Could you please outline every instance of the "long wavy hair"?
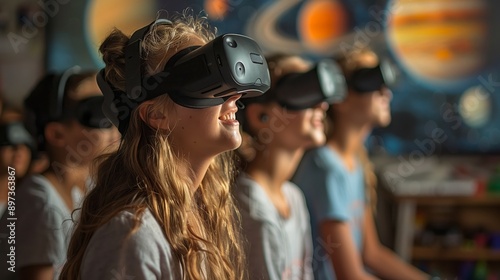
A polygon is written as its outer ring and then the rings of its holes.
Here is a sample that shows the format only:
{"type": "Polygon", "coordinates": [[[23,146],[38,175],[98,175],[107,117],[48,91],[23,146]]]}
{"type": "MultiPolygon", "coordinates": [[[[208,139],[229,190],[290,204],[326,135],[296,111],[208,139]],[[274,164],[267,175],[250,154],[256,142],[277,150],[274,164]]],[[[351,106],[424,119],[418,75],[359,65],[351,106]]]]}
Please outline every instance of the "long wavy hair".
{"type": "MultiPolygon", "coordinates": [[[[230,188],[234,175],[234,165],[232,161],[232,152],[226,152],[215,157],[197,191],[192,194],[192,182],[188,178],[189,163],[173,151],[168,135],[163,134],[149,127],[140,117],[137,109],[132,112],[128,129],[117,151],[100,157],[96,165],[96,185],[84,200],[68,250],[67,261],[62,271],[60,279],[79,279],[81,266],[85,251],[94,233],[102,226],[121,211],[128,210],[135,213],[135,225],[130,235],[139,227],[141,218],[146,209],[150,211],[160,225],[174,253],[180,260],[184,279],[246,279],[244,256],[241,247],[240,240],[239,217],[230,194],[230,188]],[[188,213],[192,214],[195,218],[188,221],[188,213]]],[[[203,19],[184,14],[173,21],[173,25],[157,25],[143,40],[142,47],[147,75],[153,74],[164,66],[168,57],[166,53],[173,54],[188,38],[195,36],[208,43],[215,36],[203,19]]],[[[101,45],[100,51],[106,64],[106,79],[118,89],[125,90],[125,69],[124,48],[129,38],[118,30],[114,30],[101,45]]],[[[156,98],[151,110],[175,110],[173,103],[167,94],[156,98]]]]}

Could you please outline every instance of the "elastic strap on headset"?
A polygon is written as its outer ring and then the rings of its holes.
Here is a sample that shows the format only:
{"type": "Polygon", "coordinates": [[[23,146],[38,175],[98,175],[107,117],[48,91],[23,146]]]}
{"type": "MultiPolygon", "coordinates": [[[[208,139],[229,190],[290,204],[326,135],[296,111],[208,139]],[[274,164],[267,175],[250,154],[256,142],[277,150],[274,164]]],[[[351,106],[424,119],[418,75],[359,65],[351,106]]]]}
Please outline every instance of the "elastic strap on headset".
{"type": "Polygon", "coordinates": [[[128,97],[132,99],[136,99],[143,95],[144,93],[142,89],[142,52],[141,43],[146,35],[154,26],[158,24],[162,24],[171,25],[172,23],[170,20],[161,18],[156,20],[150,24],[134,32],[125,48],[125,73],[127,78],[126,81],[126,93],[128,97]]]}
{"type": "Polygon", "coordinates": [[[104,69],[100,70],[97,76],[97,82],[104,96],[103,111],[113,124],[118,127],[119,131],[124,135],[128,127],[131,112],[138,104],[138,100],[142,99],[144,93],[142,89],[142,76],[141,72],[142,68],[142,55],[141,42],[149,31],[157,24],[164,24],[169,25],[173,23],[169,20],[161,17],[148,25],[134,32],[125,48],[125,58],[126,92],[123,92],[113,87],[106,81],[104,69]],[[119,111],[116,105],[122,104],[122,98],[128,98],[131,102],[126,102],[129,110],[121,115],[119,114],[115,116],[119,111]],[[134,94],[137,90],[138,95],[134,94]]]}
{"type": "Polygon", "coordinates": [[[70,77],[81,72],[81,66],[73,66],[73,67],[66,69],[62,74],[55,77],[56,81],[55,82],[53,91],[51,93],[51,100],[49,113],[51,116],[51,120],[56,120],[62,117],[63,113],[64,99],[65,92],[67,83],[70,77]]]}

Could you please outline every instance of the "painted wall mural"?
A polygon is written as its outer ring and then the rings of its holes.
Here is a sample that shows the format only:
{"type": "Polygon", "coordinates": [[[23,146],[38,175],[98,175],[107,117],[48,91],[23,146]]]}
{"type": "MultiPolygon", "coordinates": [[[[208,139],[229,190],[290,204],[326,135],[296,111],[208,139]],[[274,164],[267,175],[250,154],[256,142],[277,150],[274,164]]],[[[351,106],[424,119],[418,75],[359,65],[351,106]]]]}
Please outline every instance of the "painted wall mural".
{"type": "Polygon", "coordinates": [[[204,11],[219,33],[243,33],[257,40],[266,53],[284,52],[304,55],[312,60],[333,55],[353,47],[370,46],[380,54],[394,61],[401,69],[400,83],[393,87],[394,96],[392,104],[393,121],[388,128],[375,130],[368,143],[373,150],[383,150],[391,154],[409,153],[419,149],[419,143],[429,138],[435,144],[431,153],[500,153],[500,54],[500,36],[494,29],[500,25],[500,17],[495,15],[500,9],[500,2],[495,0],[188,0],[182,1],[160,0],[126,0],[126,4],[118,0],[87,0],[82,2],[72,1],[65,8],[68,12],[60,13],[49,27],[49,51],[48,68],[59,69],[77,63],[90,67],[103,67],[96,50],[99,43],[114,24],[129,32],[154,19],[157,9],[165,9],[171,14],[184,11],[188,7],[196,14],[204,11]],[[443,132],[447,139],[439,143],[432,139],[436,129],[443,132]]]}

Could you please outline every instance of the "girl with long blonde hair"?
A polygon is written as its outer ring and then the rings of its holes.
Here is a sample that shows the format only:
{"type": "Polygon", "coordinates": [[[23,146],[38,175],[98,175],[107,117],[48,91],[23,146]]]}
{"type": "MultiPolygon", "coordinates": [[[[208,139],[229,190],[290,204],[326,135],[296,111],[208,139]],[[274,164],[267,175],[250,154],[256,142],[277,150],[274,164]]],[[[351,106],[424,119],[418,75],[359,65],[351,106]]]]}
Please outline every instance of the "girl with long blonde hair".
{"type": "MultiPolygon", "coordinates": [[[[121,110],[130,109],[129,120],[121,118],[120,129],[125,120],[127,129],[122,131],[122,140],[118,150],[101,158],[97,168],[95,187],[87,196],[80,211],[76,213],[79,217],[68,251],[68,258],[60,279],[244,279],[244,262],[238,235],[238,219],[229,190],[233,174],[233,166],[229,152],[237,148],[241,142],[238,126],[232,117],[237,110],[236,102],[242,94],[232,95],[222,104],[201,109],[192,109],[174,103],[167,92],[155,98],[144,101],[135,108],[117,108],[121,110]]],[[[142,64],[141,69],[143,77],[159,73],[173,55],[188,47],[204,45],[215,37],[203,19],[189,15],[182,15],[168,24],[153,24],[140,43],[142,64]]],[[[125,91],[127,79],[125,50],[130,38],[117,29],[105,39],[100,48],[105,64],[105,79],[115,89],[125,91]]]]}

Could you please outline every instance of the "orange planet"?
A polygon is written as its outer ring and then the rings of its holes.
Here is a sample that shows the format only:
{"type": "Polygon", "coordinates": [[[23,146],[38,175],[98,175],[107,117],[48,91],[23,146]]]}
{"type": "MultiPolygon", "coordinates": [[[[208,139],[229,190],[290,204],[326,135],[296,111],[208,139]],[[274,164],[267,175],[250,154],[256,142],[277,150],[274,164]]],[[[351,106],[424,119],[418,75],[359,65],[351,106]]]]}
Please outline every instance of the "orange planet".
{"type": "Polygon", "coordinates": [[[204,3],[204,7],[205,11],[210,19],[215,20],[223,20],[226,15],[229,11],[229,5],[228,0],[205,0],[204,3]]]}
{"type": "Polygon", "coordinates": [[[334,0],[312,0],[304,3],[298,18],[298,27],[300,36],[305,46],[315,51],[322,52],[328,52],[332,45],[339,37],[347,32],[349,27],[349,19],[346,10],[342,4],[334,0]]]}

